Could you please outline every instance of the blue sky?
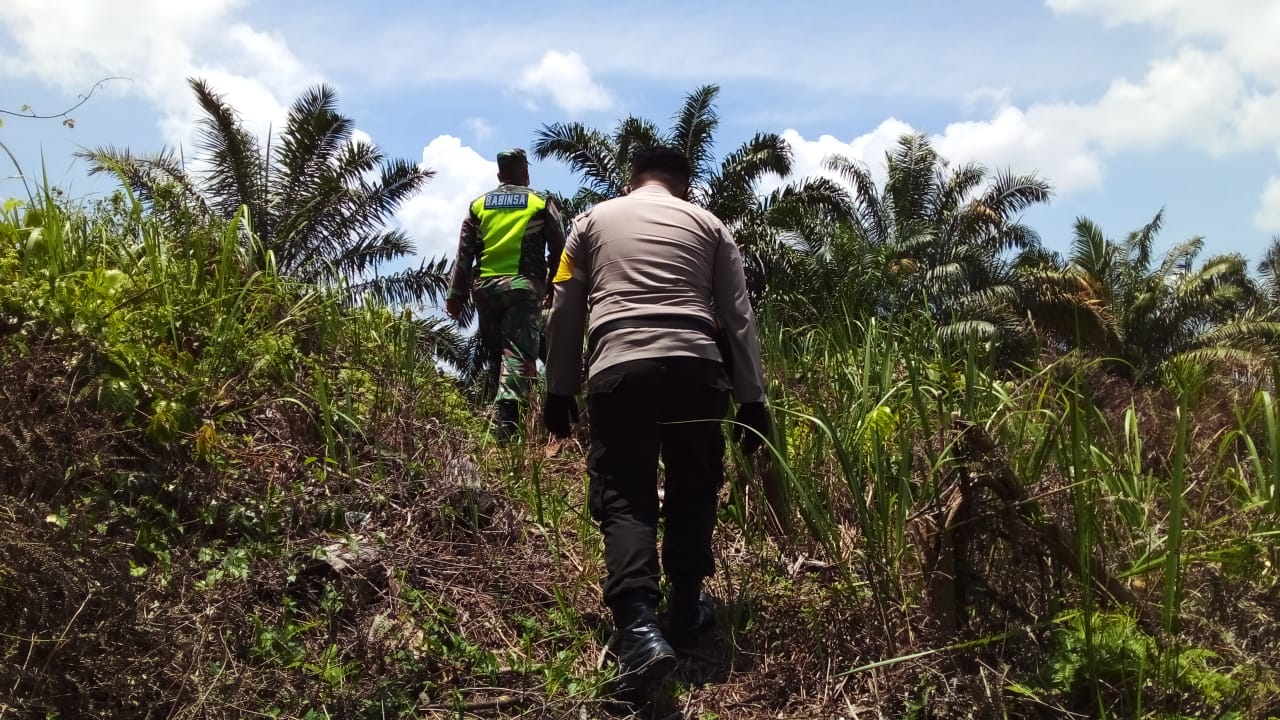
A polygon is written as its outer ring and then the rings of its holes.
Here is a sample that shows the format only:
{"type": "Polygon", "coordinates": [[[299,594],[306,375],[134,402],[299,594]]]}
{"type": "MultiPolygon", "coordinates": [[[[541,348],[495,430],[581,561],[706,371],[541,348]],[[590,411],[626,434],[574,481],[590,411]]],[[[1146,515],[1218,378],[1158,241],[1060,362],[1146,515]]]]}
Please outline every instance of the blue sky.
{"type": "MultiPolygon", "coordinates": [[[[77,126],[5,117],[0,138],[32,176],[44,165],[51,180],[80,198],[111,189],[109,181],[87,178],[70,156],[77,147],[109,144],[151,151],[167,144],[191,148],[194,108],[183,78],[205,76],[263,133],[302,89],[322,80],[338,87],[341,107],[388,154],[421,160],[437,171],[436,179],[399,217],[427,256],[451,251],[467,200],[493,183],[493,155],[505,146],[528,146],[540,124],[575,119],[606,129],[627,113],[665,121],[688,91],[703,83],[721,84],[722,151],[760,130],[784,132],[794,145],[799,173],[818,172],[823,155],[839,151],[879,168],[885,148],[907,129],[927,132],[948,158],[1043,174],[1058,190],[1053,204],[1027,214],[1049,247],[1065,249],[1073,218],[1087,214],[1115,237],[1146,222],[1162,205],[1168,209],[1159,247],[1204,234],[1210,252],[1239,251],[1256,258],[1280,225],[1280,2],[1272,0],[1050,0],[743,3],[689,7],[690,3],[504,3],[374,2],[362,4],[295,0],[8,0],[0,19],[0,108],[52,112],[72,104],[101,76],[122,75],[73,114],[77,126]]],[[[533,166],[534,185],[570,192],[576,184],[563,168],[547,163],[533,166]]],[[[6,159],[0,166],[0,196],[23,194],[6,159]]]]}

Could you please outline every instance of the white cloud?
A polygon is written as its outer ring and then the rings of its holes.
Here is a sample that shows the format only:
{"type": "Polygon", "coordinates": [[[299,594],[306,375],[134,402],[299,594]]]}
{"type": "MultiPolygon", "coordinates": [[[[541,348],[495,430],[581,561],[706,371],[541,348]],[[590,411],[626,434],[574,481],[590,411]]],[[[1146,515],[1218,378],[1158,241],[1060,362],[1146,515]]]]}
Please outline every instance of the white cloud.
{"type": "Polygon", "coordinates": [[[1260,207],[1254,218],[1254,224],[1259,228],[1265,231],[1276,232],[1280,233],[1280,176],[1271,176],[1261,194],[1259,203],[1260,207]]]}
{"type": "MultiPolygon", "coordinates": [[[[1122,129],[1127,120],[1134,132],[1141,131],[1142,118],[1151,129],[1150,143],[1181,141],[1214,153],[1247,152],[1270,148],[1280,153],[1280,47],[1280,4],[1272,0],[1220,0],[1212,3],[1195,0],[1045,0],[1053,12],[1086,14],[1101,18],[1108,25],[1154,25],[1185,45],[1175,58],[1154,65],[1145,88],[1134,88],[1126,114],[1123,102],[1114,103],[1105,116],[1122,129]]],[[[1267,229],[1280,229],[1280,180],[1272,177],[1262,192],[1254,224],[1267,229]]],[[[1122,142],[1126,133],[1117,133],[1122,142]]]]}
{"type": "MultiPolygon", "coordinates": [[[[286,116],[286,101],[258,80],[217,68],[193,69],[193,76],[201,78],[235,110],[251,134],[262,139],[270,128],[280,128],[286,116]]],[[[180,95],[177,91],[156,100],[162,113],[158,122],[165,143],[182,146],[188,155],[192,154],[197,135],[196,122],[203,115],[189,87],[184,84],[180,95]]]]}
{"type": "Polygon", "coordinates": [[[1232,142],[1230,130],[1225,120],[1242,99],[1246,87],[1244,80],[1224,57],[1195,48],[1185,46],[1173,57],[1154,61],[1142,84],[1118,78],[1096,103],[1081,107],[1075,116],[1068,111],[1066,120],[1081,122],[1082,131],[1091,136],[1104,149],[1115,151],[1133,147],[1148,148],[1183,140],[1207,150],[1219,150],[1232,142]]]}
{"type": "MultiPolygon", "coordinates": [[[[798,131],[791,129],[783,130],[782,136],[791,146],[794,158],[792,177],[796,178],[821,176],[840,181],[839,175],[825,170],[823,166],[824,160],[830,155],[841,155],[867,165],[876,181],[883,182],[885,175],[884,154],[904,134],[915,132],[911,125],[890,117],[870,132],[845,142],[829,134],[823,135],[815,140],[805,140],[798,131]]],[[[770,176],[760,184],[759,192],[768,193],[786,182],[770,176]]]]}
{"type": "Polygon", "coordinates": [[[934,138],[937,149],[947,159],[957,163],[975,161],[994,169],[1010,168],[1017,172],[1034,172],[1050,180],[1058,191],[1064,193],[1097,186],[1102,180],[1102,163],[1096,152],[1089,147],[1088,138],[1068,132],[1060,132],[1066,124],[1066,117],[1052,117],[1071,113],[1027,111],[1005,106],[988,121],[954,123],[946,127],[942,135],[934,138]]]}
{"type": "MultiPolygon", "coordinates": [[[[1101,161],[1080,143],[1063,144],[1027,119],[1026,113],[1007,106],[989,121],[953,123],[942,134],[930,137],[935,147],[944,158],[954,163],[979,161],[994,169],[1009,167],[1019,172],[1035,172],[1054,181],[1060,191],[1076,190],[1096,184],[1101,178],[1101,161]]],[[[911,125],[893,117],[884,121],[872,131],[845,142],[830,135],[824,135],[815,140],[807,140],[795,130],[789,129],[781,134],[791,144],[795,158],[793,177],[823,176],[838,180],[838,176],[822,169],[823,159],[837,153],[867,166],[877,184],[883,184],[886,178],[885,156],[902,135],[917,132],[911,125]]],[[[767,192],[781,183],[771,183],[761,189],[767,192]]]]}
{"type": "Polygon", "coordinates": [[[1280,26],[1280,4],[1270,0],[1217,0],[1210,2],[1195,0],[1047,0],[1046,5],[1056,13],[1078,13],[1094,15],[1111,25],[1129,24],[1155,25],[1169,32],[1178,40],[1207,40],[1220,44],[1223,53],[1246,72],[1275,81],[1280,75],[1280,26]]]}
{"type": "MultiPolygon", "coordinates": [[[[942,157],[954,163],[979,161],[994,169],[1010,167],[1019,172],[1036,172],[1053,180],[1057,188],[1072,190],[1097,184],[1101,176],[1101,162],[1078,144],[1071,146],[1055,143],[1049,135],[1031,126],[1023,112],[1007,106],[990,121],[955,123],[948,126],[943,134],[930,137],[942,157]]],[[[815,140],[807,140],[795,130],[789,129],[781,134],[791,144],[795,158],[793,177],[823,176],[839,180],[839,176],[822,169],[823,159],[836,153],[866,165],[877,184],[883,184],[886,178],[885,156],[902,135],[918,132],[912,125],[891,117],[871,131],[845,142],[830,135],[824,135],[815,140]]],[[[775,182],[762,187],[766,192],[779,184],[775,182]]]]}
{"type": "MultiPolygon", "coordinates": [[[[135,0],[125,3],[89,0],[63,0],[61,12],[50,12],[42,0],[9,0],[0,19],[0,42],[8,34],[13,51],[0,56],[0,74],[30,77],[69,92],[81,92],[104,75],[121,75],[136,79],[127,91],[142,95],[159,113],[158,124],[166,142],[185,146],[189,155],[199,111],[185,78],[202,77],[235,108],[251,132],[262,138],[270,128],[281,128],[289,102],[308,86],[321,81],[320,75],[295,55],[280,36],[253,28],[233,17],[243,0],[135,0]]],[[[422,163],[436,172],[431,183],[402,207],[396,219],[409,230],[423,255],[452,254],[456,248],[457,231],[468,201],[496,183],[496,165],[451,136],[439,136],[423,149],[422,163]]],[[[478,136],[491,129],[482,119],[469,124],[478,136]]],[[[367,131],[354,130],[352,141],[373,142],[367,131]]]]}
{"type": "Polygon", "coordinates": [[[351,133],[350,142],[352,144],[373,144],[373,137],[366,132],[358,128],[354,128],[351,133]]]}
{"type": "Polygon", "coordinates": [[[197,111],[185,78],[203,77],[235,107],[252,131],[260,133],[283,119],[287,102],[308,85],[319,80],[319,75],[299,60],[280,37],[257,30],[232,18],[244,0],[132,0],[123,3],[104,0],[63,0],[55,13],[43,0],[8,0],[0,20],[0,36],[9,35],[8,52],[0,61],[0,74],[33,78],[68,92],[80,93],[104,76],[125,76],[133,83],[112,83],[109,92],[137,92],[153,104],[161,115],[159,126],[167,143],[190,145],[197,111]]]}
{"type": "Polygon", "coordinates": [[[482,141],[486,140],[494,135],[495,129],[490,122],[483,118],[479,117],[472,117],[465,120],[465,125],[476,140],[482,141]]]}
{"type": "Polygon", "coordinates": [[[989,110],[993,108],[999,109],[1009,105],[1012,93],[1009,87],[981,87],[964,94],[964,103],[967,109],[975,111],[989,110]]]}
{"type": "Polygon", "coordinates": [[[1141,83],[1118,78],[1099,99],[1089,103],[1040,103],[1021,109],[1007,104],[987,120],[949,124],[936,139],[940,153],[954,161],[978,161],[993,167],[1009,167],[1022,172],[1035,170],[1051,181],[1062,194],[1100,186],[1103,179],[1105,159],[1118,153],[1151,149],[1182,142],[1216,154],[1238,143],[1229,124],[1224,123],[1221,109],[1238,102],[1244,90],[1243,82],[1223,59],[1192,48],[1184,48],[1175,56],[1154,62],[1141,83]]]}
{"type": "Polygon", "coordinates": [[[569,115],[576,115],[585,111],[611,110],[615,102],[610,92],[592,79],[590,70],[577,52],[564,53],[554,50],[548,50],[536,65],[525,68],[516,87],[532,97],[547,96],[569,115]]]}
{"type": "Polygon", "coordinates": [[[192,62],[189,39],[217,23],[237,4],[231,0],[197,0],[180,4],[159,0],[143,0],[127,3],[96,2],[92,0],[70,0],[60,3],[56,13],[42,0],[9,0],[0,22],[8,31],[20,51],[0,61],[0,68],[8,74],[37,76],[68,91],[73,91],[105,74],[133,74],[137,82],[147,87],[164,84],[192,62]],[[140,69],[153,71],[147,74],[132,72],[140,69]]]}
{"type": "MultiPolygon", "coordinates": [[[[1208,35],[1224,44],[1219,50],[1186,44],[1152,62],[1140,81],[1117,77],[1100,96],[1088,102],[1042,102],[1019,108],[1005,100],[987,119],[952,123],[932,137],[939,152],[953,162],[977,161],[993,168],[1010,168],[1018,172],[1034,171],[1051,181],[1061,195],[1102,186],[1108,160],[1123,153],[1184,146],[1214,155],[1280,148],[1280,94],[1274,87],[1275,78],[1260,71],[1269,67],[1271,55],[1280,62],[1280,42],[1258,43],[1258,30],[1238,15],[1229,23],[1197,25],[1205,14],[1231,13],[1190,0],[1140,0],[1136,2],[1103,0],[1049,0],[1054,11],[1087,11],[1102,14],[1107,22],[1159,23],[1188,39],[1208,35]]],[[[1280,3],[1252,3],[1254,17],[1266,28],[1280,20],[1280,3]]],[[[830,149],[826,138],[810,141],[791,133],[798,159],[830,149]]],[[[878,155],[869,163],[874,170],[883,160],[878,155]]],[[[799,162],[799,169],[813,168],[814,162],[799,162]]],[[[1242,14],[1249,3],[1234,0],[1242,14]]],[[[982,90],[974,98],[990,96],[982,90]]],[[[1280,37],[1280,28],[1268,38],[1280,37]]]]}
{"type": "Polygon", "coordinates": [[[318,74],[299,59],[289,48],[284,38],[278,34],[261,32],[241,22],[231,26],[227,32],[227,39],[232,49],[239,50],[233,56],[240,72],[253,75],[264,81],[269,80],[273,85],[284,88],[301,88],[319,81],[318,74]]]}
{"type": "Polygon", "coordinates": [[[416,246],[419,254],[425,257],[448,256],[452,258],[457,248],[458,233],[469,202],[497,184],[497,165],[462,143],[461,139],[450,135],[442,135],[433,139],[423,150],[422,165],[434,171],[435,175],[422,191],[406,202],[397,215],[399,223],[408,231],[416,246]]]}

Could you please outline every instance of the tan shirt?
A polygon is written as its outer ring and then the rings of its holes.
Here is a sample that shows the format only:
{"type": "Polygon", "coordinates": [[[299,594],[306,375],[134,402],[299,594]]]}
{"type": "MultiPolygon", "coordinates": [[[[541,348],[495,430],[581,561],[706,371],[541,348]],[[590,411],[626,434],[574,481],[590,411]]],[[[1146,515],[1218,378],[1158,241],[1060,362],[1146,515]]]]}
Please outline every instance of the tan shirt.
{"type": "MultiPolygon", "coordinates": [[[[615,319],[687,314],[724,327],[732,355],[734,399],[741,403],[764,401],[764,380],[754,316],[747,293],[741,255],[728,229],[712,213],[674,196],[659,184],[646,184],[626,196],[603,202],[575,220],[556,276],[553,307],[548,320],[547,382],[550,393],[575,396],[580,390],[584,331],[593,328],[615,319]]],[[[622,362],[655,357],[690,356],[721,360],[714,338],[696,330],[660,328],[623,328],[604,334],[589,359],[589,375],[622,362]]]]}

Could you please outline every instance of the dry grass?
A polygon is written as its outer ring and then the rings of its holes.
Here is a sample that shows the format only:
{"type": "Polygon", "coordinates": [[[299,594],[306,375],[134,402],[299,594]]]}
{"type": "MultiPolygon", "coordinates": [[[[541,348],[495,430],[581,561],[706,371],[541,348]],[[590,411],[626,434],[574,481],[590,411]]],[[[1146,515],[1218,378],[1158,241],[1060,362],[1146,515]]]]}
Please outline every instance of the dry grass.
{"type": "MultiPolygon", "coordinates": [[[[549,458],[538,446],[515,456],[476,443],[437,421],[416,416],[413,397],[396,397],[393,412],[375,414],[355,444],[356,467],[321,478],[306,461],[323,442],[300,408],[268,403],[219,430],[216,454],[200,460],[182,445],[162,448],[93,409],[77,380],[76,349],[52,343],[0,364],[6,418],[0,430],[6,511],[0,512],[0,715],[12,717],[231,718],[278,710],[283,718],[321,709],[332,717],[377,717],[399,711],[426,717],[578,718],[602,715],[600,658],[610,625],[599,604],[599,537],[582,515],[585,470],[580,445],[571,442],[549,458]],[[134,501],[148,493],[166,508],[164,560],[138,533],[161,516],[134,501]],[[245,550],[243,575],[208,581],[232,547],[245,550]],[[546,522],[536,523],[528,477],[540,476],[546,522]],[[130,498],[110,478],[141,477],[130,498]],[[251,523],[235,510],[256,507],[263,516],[251,523]]],[[[998,491],[1001,447],[963,458],[934,503],[912,510],[917,523],[899,580],[903,588],[931,588],[899,599],[883,614],[864,579],[840,569],[811,538],[772,531],[758,468],[735,477],[749,533],[723,522],[715,539],[720,571],[708,588],[719,601],[717,631],[684,656],[674,681],[641,716],[671,718],[1061,717],[1064,709],[1008,693],[1009,683],[1036,674],[1053,651],[1048,623],[1079,591],[1071,569],[1019,513],[1025,504],[998,491]]],[[[1250,585],[1207,561],[1188,563],[1183,639],[1217,651],[1227,661],[1280,668],[1280,595],[1262,579],[1250,585]]],[[[1126,391],[1156,437],[1170,400],[1158,391],[1135,393],[1101,378],[1094,390],[1108,419],[1124,411],[1126,391]]],[[[1050,522],[1072,531],[1062,476],[1017,479],[1050,522]]],[[[1197,432],[1192,467],[1205,472],[1223,414],[1214,410],[1197,432]]],[[[851,507],[836,507],[842,546],[854,557],[863,544],[851,507]]],[[[1129,585],[1136,608],[1157,608],[1159,575],[1129,585]]],[[[837,488],[836,468],[822,464],[820,483],[837,488]]],[[[940,453],[955,436],[918,439],[940,453]]],[[[1149,444],[1153,466],[1161,461],[1158,438],[1149,444]]],[[[1211,490],[1196,503],[1214,513],[1211,490]]],[[[1280,710],[1255,706],[1259,719],[1280,710]]]]}

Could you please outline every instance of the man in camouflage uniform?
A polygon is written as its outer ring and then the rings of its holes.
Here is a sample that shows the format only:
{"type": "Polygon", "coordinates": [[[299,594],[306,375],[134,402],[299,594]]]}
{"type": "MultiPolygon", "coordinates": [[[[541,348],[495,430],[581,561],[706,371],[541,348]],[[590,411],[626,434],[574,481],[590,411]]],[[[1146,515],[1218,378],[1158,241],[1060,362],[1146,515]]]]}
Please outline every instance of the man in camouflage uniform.
{"type": "Polygon", "coordinates": [[[541,312],[565,242],[561,219],[553,203],[544,195],[531,190],[526,153],[519,148],[500,152],[497,157],[499,186],[474,200],[461,227],[460,240],[451,286],[446,303],[446,312],[456,320],[470,296],[477,310],[481,343],[491,357],[501,353],[496,409],[499,440],[506,441],[520,429],[521,410],[536,375],[535,364],[541,338],[541,312]]]}

